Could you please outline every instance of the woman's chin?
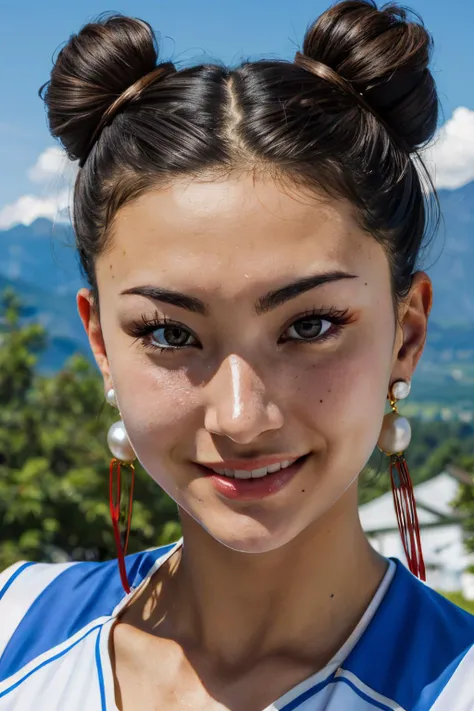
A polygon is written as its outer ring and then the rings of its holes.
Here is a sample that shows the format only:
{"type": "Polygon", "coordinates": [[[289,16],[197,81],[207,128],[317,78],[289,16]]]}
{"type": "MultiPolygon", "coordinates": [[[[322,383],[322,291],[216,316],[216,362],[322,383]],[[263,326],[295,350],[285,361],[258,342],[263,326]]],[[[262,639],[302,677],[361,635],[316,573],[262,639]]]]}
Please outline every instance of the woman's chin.
{"type": "Polygon", "coordinates": [[[266,521],[265,524],[258,520],[247,517],[247,521],[228,521],[224,526],[222,521],[205,522],[201,520],[200,525],[217,541],[224,546],[236,552],[255,554],[267,553],[278,549],[290,542],[302,531],[289,521],[272,522],[266,521]]]}

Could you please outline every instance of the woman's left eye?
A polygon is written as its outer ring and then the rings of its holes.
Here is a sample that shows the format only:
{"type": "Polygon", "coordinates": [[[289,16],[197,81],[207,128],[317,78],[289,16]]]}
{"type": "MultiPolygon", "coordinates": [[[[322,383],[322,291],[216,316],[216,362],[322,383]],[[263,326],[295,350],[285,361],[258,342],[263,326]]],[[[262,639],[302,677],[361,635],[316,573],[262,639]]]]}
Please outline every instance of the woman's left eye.
{"type": "Polygon", "coordinates": [[[285,333],[285,340],[314,341],[312,340],[321,339],[328,332],[333,324],[331,321],[315,316],[309,316],[307,317],[303,317],[294,322],[287,330],[285,333]]]}

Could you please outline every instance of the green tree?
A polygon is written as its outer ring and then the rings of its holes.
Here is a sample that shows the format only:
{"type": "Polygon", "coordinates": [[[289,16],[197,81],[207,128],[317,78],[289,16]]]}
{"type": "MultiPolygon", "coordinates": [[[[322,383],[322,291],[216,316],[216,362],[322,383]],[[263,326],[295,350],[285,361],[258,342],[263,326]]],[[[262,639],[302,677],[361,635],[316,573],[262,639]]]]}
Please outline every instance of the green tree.
{"type": "MultiPolygon", "coordinates": [[[[108,469],[110,457],[106,443],[106,430],[118,415],[110,408],[105,408],[102,382],[95,368],[81,356],[74,356],[60,372],[51,377],[42,377],[35,373],[36,358],[46,344],[46,334],[39,325],[22,323],[20,303],[13,293],[6,292],[0,303],[0,569],[20,559],[38,560],[85,559],[101,560],[115,556],[108,506],[108,469]]],[[[180,534],[176,504],[137,466],[136,492],[129,552],[175,540],[180,534]]]]}
{"type": "MultiPolygon", "coordinates": [[[[465,456],[460,460],[459,465],[466,471],[472,475],[472,484],[465,483],[460,484],[454,504],[456,509],[463,517],[463,528],[466,548],[469,552],[474,553],[474,454],[465,456]]],[[[474,566],[472,566],[470,571],[474,572],[474,566]]]]}

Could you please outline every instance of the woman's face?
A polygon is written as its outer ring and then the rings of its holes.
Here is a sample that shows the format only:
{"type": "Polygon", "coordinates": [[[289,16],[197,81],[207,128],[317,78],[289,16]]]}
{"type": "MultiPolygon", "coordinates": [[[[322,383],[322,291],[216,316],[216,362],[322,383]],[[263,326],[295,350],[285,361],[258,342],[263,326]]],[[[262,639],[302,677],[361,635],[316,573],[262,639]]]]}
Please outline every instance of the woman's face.
{"type": "MultiPolygon", "coordinates": [[[[388,391],[403,338],[402,329],[396,325],[387,258],[381,246],[358,227],[348,204],[321,196],[312,197],[284,190],[269,179],[245,177],[216,182],[183,181],[147,194],[120,210],[115,219],[111,246],[96,263],[104,354],[99,360],[107,388],[114,387],[124,423],[138,458],[157,483],[216,539],[235,550],[261,552],[277,548],[290,541],[329,510],[355,480],[374,449],[380,430],[388,391]],[[252,469],[256,475],[267,472],[266,465],[296,461],[294,465],[264,476],[241,479],[252,469]],[[228,471],[214,476],[213,469],[228,471]]],[[[96,336],[90,338],[97,356],[100,350],[96,336]]]]}

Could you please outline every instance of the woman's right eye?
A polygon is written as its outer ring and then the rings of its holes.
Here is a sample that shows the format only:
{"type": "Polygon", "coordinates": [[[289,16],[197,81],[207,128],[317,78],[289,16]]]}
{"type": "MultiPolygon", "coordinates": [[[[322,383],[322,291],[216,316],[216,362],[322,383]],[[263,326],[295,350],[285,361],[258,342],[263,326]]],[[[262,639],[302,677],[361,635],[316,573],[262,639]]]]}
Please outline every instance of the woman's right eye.
{"type": "Polygon", "coordinates": [[[177,324],[165,324],[150,332],[147,338],[150,345],[157,348],[164,349],[176,349],[198,345],[197,339],[184,327],[177,324]]]}
{"type": "Polygon", "coordinates": [[[129,326],[125,328],[127,334],[132,337],[146,349],[150,350],[171,351],[176,351],[191,347],[196,347],[201,348],[200,342],[190,330],[180,323],[168,320],[156,314],[155,317],[150,318],[143,315],[139,321],[135,321],[129,326]]]}

